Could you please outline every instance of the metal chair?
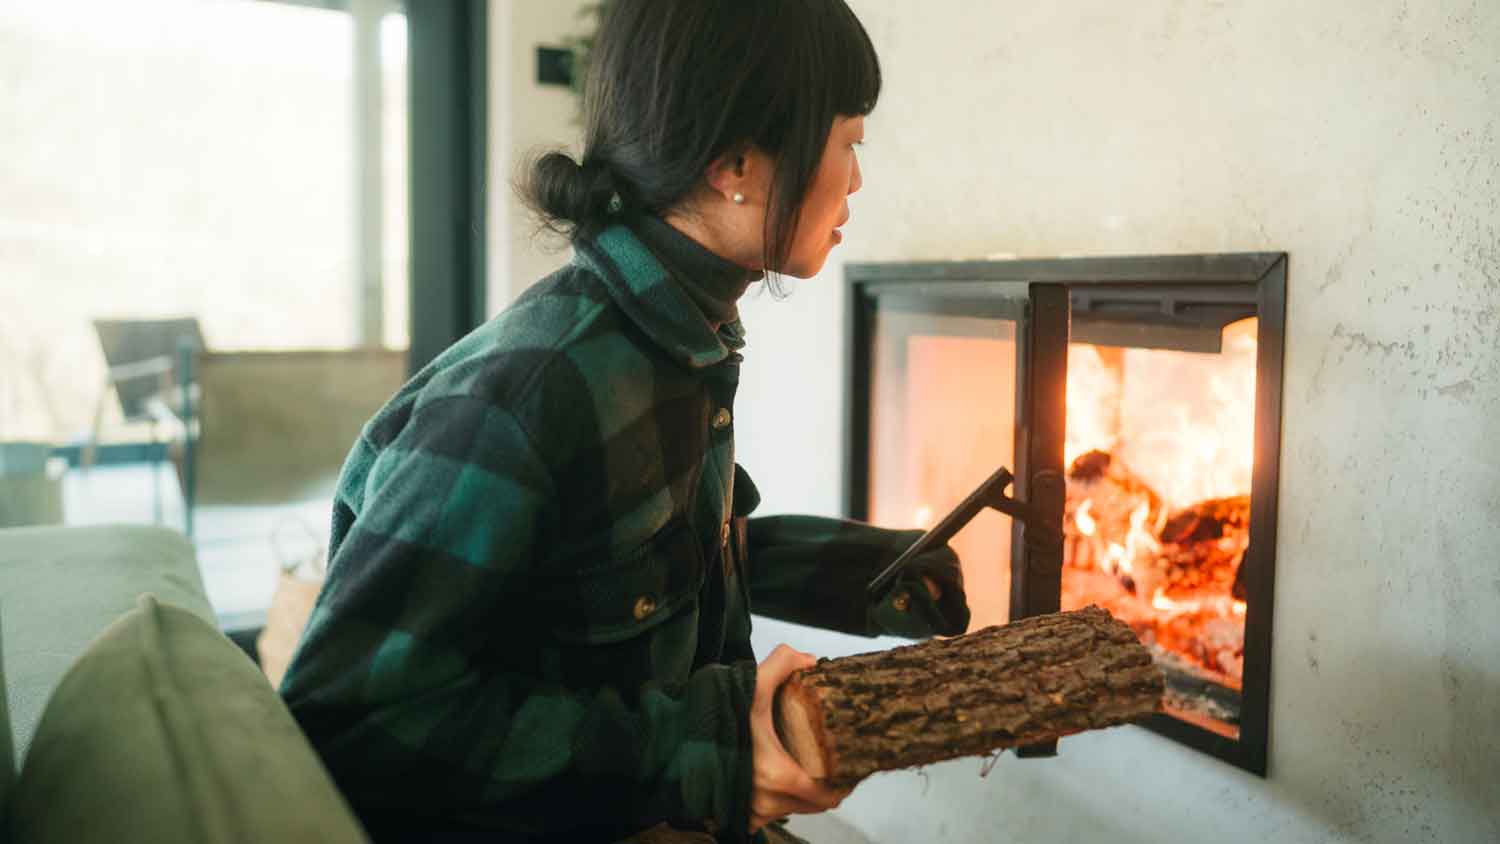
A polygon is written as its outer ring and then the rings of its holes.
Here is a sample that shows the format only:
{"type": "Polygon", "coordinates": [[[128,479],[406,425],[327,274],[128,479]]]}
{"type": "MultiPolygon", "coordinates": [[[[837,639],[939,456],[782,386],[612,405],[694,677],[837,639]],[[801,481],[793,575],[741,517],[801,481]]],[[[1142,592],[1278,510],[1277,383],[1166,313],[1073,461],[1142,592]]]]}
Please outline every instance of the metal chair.
{"type": "MultiPolygon", "coordinates": [[[[196,481],[195,445],[200,432],[196,409],[201,397],[194,373],[196,356],[206,348],[197,318],[151,320],[94,320],[93,324],[108,367],[87,441],[79,448],[76,463],[80,467],[141,462],[158,463],[170,461],[175,466],[184,504],[185,533],[191,538],[196,481]],[[104,413],[110,395],[114,395],[125,422],[148,424],[148,442],[100,442],[104,413]],[[170,433],[165,437],[159,436],[164,428],[170,433]]],[[[159,472],[153,471],[155,520],[163,520],[159,472]]]]}

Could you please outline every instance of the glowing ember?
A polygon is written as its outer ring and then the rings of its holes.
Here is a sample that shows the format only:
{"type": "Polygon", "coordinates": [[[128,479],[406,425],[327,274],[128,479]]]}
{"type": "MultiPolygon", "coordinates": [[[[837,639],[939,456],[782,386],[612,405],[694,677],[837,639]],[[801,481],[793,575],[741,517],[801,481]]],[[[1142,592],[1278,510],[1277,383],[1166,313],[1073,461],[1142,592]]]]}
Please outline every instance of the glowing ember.
{"type": "Polygon", "coordinates": [[[1166,596],[1163,588],[1158,587],[1155,591],[1151,600],[1152,606],[1156,609],[1170,614],[1199,612],[1202,608],[1202,602],[1194,600],[1182,601],[1174,600],[1166,596]]]}
{"type": "Polygon", "coordinates": [[[1233,600],[1231,606],[1232,613],[1237,616],[1241,616],[1245,615],[1247,607],[1245,601],[1233,600]]]}

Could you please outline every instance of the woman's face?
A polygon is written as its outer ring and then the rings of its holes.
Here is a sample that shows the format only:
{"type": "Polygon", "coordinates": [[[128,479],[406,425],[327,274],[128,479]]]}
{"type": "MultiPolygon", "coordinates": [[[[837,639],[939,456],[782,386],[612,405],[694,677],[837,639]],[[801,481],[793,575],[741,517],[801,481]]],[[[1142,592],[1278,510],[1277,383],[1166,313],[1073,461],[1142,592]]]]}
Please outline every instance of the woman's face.
{"type": "Polygon", "coordinates": [[[855,146],[864,140],[864,118],[837,116],[834,121],[818,168],[802,204],[800,220],[786,265],[779,269],[783,274],[801,278],[811,278],[821,270],[832,248],[843,240],[839,229],[850,219],[846,198],[861,188],[862,182],[855,146]]]}

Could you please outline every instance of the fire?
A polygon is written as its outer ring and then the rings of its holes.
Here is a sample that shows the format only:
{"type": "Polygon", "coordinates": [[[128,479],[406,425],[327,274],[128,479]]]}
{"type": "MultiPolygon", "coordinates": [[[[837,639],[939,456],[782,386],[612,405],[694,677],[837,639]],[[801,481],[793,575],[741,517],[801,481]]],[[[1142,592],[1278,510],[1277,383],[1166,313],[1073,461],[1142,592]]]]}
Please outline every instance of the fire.
{"type": "Polygon", "coordinates": [[[1240,678],[1246,604],[1231,595],[1237,568],[1245,550],[1253,458],[1257,322],[1250,319],[1225,327],[1220,354],[1079,345],[1070,346],[1065,455],[1069,472],[1063,605],[1068,608],[1096,602],[1123,618],[1158,647],[1232,685],[1240,678]]]}
{"type": "Polygon", "coordinates": [[[1160,551],[1160,544],[1147,524],[1151,511],[1150,502],[1143,501],[1131,512],[1129,529],[1122,541],[1105,541],[1097,535],[1099,530],[1098,523],[1092,515],[1093,501],[1089,498],[1080,504],[1073,517],[1079,532],[1083,536],[1100,543],[1095,551],[1102,546],[1104,563],[1103,568],[1106,572],[1130,575],[1134,573],[1139,563],[1160,551]]]}
{"type": "Polygon", "coordinates": [[[1068,465],[1087,451],[1100,450],[1116,455],[1149,482],[1171,508],[1207,499],[1242,494],[1249,490],[1252,467],[1257,319],[1249,318],[1224,328],[1221,355],[1141,349],[1110,349],[1080,344],[1070,347],[1065,458],[1068,465]],[[1183,391],[1181,384],[1205,384],[1194,391],[1183,391]]]}
{"type": "Polygon", "coordinates": [[[1069,347],[1066,397],[1067,427],[1065,439],[1065,464],[1070,465],[1081,454],[1095,449],[1113,451],[1118,439],[1121,380],[1117,372],[1106,364],[1099,348],[1091,345],[1076,344],[1069,347]]]}
{"type": "Polygon", "coordinates": [[[933,517],[933,509],[928,505],[920,505],[913,514],[912,521],[913,527],[917,528],[926,529],[930,527],[933,517]]]}
{"type": "Polygon", "coordinates": [[[1107,561],[1106,570],[1112,572],[1122,572],[1127,574],[1131,573],[1131,568],[1125,547],[1117,543],[1109,543],[1106,554],[1107,561]]]}
{"type": "Polygon", "coordinates": [[[1130,519],[1130,529],[1126,539],[1126,555],[1127,561],[1133,561],[1137,559],[1143,554],[1153,554],[1160,550],[1160,545],[1152,533],[1144,529],[1146,519],[1150,512],[1149,502],[1142,502],[1132,513],[1130,519]]]}
{"type": "Polygon", "coordinates": [[[1193,613],[1201,611],[1203,602],[1196,600],[1177,601],[1168,597],[1163,588],[1158,587],[1153,594],[1151,601],[1152,606],[1157,610],[1171,614],[1193,613]]]}
{"type": "Polygon", "coordinates": [[[1096,534],[1097,526],[1089,511],[1092,509],[1093,503],[1091,499],[1084,501],[1077,510],[1074,517],[1080,532],[1085,536],[1093,537],[1096,534]]]}

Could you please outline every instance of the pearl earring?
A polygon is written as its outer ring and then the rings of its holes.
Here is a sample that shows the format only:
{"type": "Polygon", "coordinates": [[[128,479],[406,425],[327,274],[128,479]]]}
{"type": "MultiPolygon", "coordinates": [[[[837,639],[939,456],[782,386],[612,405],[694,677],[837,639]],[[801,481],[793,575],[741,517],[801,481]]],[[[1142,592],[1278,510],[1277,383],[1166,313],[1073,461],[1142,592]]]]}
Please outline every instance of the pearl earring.
{"type": "Polygon", "coordinates": [[[735,192],[732,197],[733,202],[737,204],[743,204],[745,201],[745,197],[743,193],[739,192],[735,192]]]}

